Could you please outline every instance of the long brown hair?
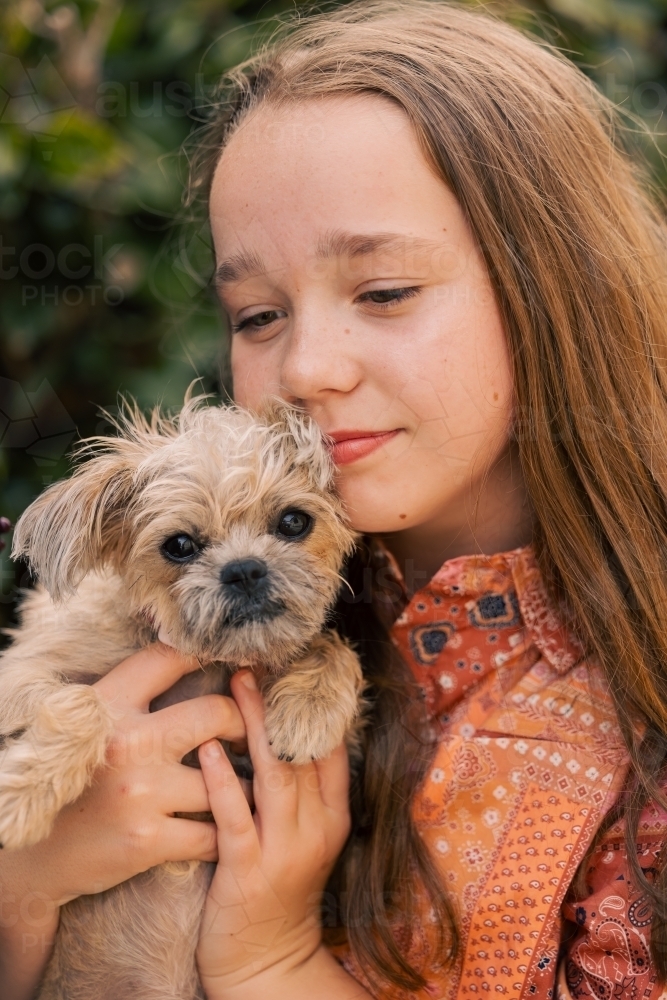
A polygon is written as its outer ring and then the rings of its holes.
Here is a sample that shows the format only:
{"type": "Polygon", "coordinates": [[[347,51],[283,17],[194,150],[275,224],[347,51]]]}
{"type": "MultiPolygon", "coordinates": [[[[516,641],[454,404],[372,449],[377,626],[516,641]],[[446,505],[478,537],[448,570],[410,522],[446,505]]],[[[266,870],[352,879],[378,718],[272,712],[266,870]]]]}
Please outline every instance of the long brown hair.
{"type": "MultiPolygon", "coordinates": [[[[650,797],[664,800],[658,784],[667,754],[667,251],[663,218],[647,191],[646,178],[623,145],[623,130],[609,101],[561,53],[482,13],[432,0],[360,0],[347,6],[289,22],[272,41],[224,80],[208,126],[200,136],[190,195],[206,194],[220,149],[244,115],[261,102],[279,103],[335,95],[367,93],[390,99],[408,116],[426,156],[455,195],[483,252],[503,318],[513,363],[515,403],[514,434],[534,512],[536,551],[546,582],[589,652],[606,673],[633,766],[626,818],[627,847],[633,875],[653,904],[652,953],[659,976],[667,979],[667,874],[650,884],[639,866],[634,845],[640,808],[650,797]]],[[[394,666],[393,696],[376,683],[377,706],[384,728],[371,727],[366,769],[356,807],[354,882],[362,913],[344,914],[353,951],[369,972],[414,990],[424,983],[419,970],[410,968],[392,940],[382,891],[394,891],[390,914],[414,920],[408,875],[419,877],[444,931],[442,952],[456,950],[454,924],[444,893],[411,825],[399,755],[408,744],[398,710],[410,681],[394,666]]],[[[412,780],[413,791],[426,764],[422,762],[412,780]]]]}

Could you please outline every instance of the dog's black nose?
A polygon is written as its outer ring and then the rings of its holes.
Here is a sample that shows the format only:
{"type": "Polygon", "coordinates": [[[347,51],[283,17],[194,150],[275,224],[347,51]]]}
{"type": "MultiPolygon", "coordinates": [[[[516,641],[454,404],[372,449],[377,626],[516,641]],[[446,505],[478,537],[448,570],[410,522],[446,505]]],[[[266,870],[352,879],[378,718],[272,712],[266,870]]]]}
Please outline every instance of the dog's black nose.
{"type": "Polygon", "coordinates": [[[222,568],[220,575],[221,582],[239,592],[245,593],[248,597],[254,595],[262,584],[268,572],[266,564],[258,559],[249,558],[241,560],[232,561],[222,568]]]}

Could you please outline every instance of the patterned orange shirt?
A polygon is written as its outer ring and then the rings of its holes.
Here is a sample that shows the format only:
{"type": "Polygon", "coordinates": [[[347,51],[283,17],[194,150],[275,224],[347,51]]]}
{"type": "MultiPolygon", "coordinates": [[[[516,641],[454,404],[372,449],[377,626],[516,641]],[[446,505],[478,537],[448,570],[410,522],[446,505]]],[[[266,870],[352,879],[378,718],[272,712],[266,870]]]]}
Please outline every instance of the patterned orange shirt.
{"type": "MultiPolygon", "coordinates": [[[[421,1000],[460,1000],[492,994],[509,998],[658,997],[660,993],[649,965],[646,908],[628,880],[621,825],[612,829],[606,843],[596,850],[588,876],[590,898],[581,903],[567,899],[568,887],[601,822],[623,786],[630,765],[607,686],[598,667],[584,658],[583,650],[551,608],[531,547],[502,554],[456,558],[445,563],[425,587],[398,603],[404,607],[391,628],[391,636],[424,690],[429,720],[439,743],[429,772],[413,803],[415,821],[437,862],[457,912],[462,944],[459,960],[453,969],[427,971],[430,987],[416,995],[421,1000]],[[632,940],[628,912],[633,904],[638,924],[632,940]],[[624,899],[617,888],[625,877],[624,899]]],[[[665,817],[647,813],[642,819],[649,854],[666,830],[665,817]]],[[[417,966],[426,952],[425,934],[416,930],[410,956],[417,966]]],[[[337,952],[348,971],[374,993],[346,949],[337,952]]],[[[399,989],[376,994],[386,1000],[408,996],[399,989]]],[[[390,554],[382,555],[402,587],[401,576],[390,554]]]]}

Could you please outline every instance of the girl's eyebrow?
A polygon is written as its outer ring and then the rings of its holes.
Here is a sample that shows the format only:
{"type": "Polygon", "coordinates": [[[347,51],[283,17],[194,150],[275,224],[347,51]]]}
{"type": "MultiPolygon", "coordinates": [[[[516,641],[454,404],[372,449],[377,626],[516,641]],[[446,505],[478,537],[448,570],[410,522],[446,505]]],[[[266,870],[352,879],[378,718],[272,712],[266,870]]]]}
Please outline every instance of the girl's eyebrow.
{"type": "MultiPolygon", "coordinates": [[[[414,262],[416,256],[428,255],[442,250],[444,244],[439,241],[397,233],[383,232],[368,234],[360,234],[339,230],[331,230],[323,236],[317,244],[316,255],[317,259],[329,259],[339,257],[355,258],[372,255],[379,252],[405,256],[406,262],[414,262]]],[[[223,261],[217,266],[214,276],[214,284],[218,287],[269,273],[261,258],[255,252],[239,251],[223,261]]]]}
{"type": "Polygon", "coordinates": [[[226,284],[230,284],[246,278],[268,273],[259,255],[246,251],[240,251],[220,263],[216,268],[213,280],[214,285],[219,287],[226,284]]]}
{"type": "Polygon", "coordinates": [[[345,257],[352,258],[371,255],[380,252],[385,253],[402,254],[411,259],[415,254],[429,253],[442,248],[442,242],[420,237],[412,237],[405,234],[389,232],[381,232],[370,234],[357,234],[340,230],[332,230],[325,234],[318,244],[316,256],[321,259],[329,259],[335,257],[345,257]]]}

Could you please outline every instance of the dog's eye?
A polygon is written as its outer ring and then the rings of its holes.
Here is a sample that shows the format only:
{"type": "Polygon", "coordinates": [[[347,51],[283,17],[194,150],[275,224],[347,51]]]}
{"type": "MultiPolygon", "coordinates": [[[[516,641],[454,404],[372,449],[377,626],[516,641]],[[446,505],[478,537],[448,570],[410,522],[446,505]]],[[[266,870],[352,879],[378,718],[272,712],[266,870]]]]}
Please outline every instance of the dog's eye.
{"type": "Polygon", "coordinates": [[[306,536],[312,526],[313,520],[310,515],[302,511],[296,510],[288,510],[281,515],[277,526],[276,533],[286,539],[293,540],[300,539],[306,536]]]}
{"type": "Polygon", "coordinates": [[[161,547],[162,553],[171,561],[180,563],[188,561],[198,554],[200,547],[191,536],[181,533],[168,538],[161,547]]]}

